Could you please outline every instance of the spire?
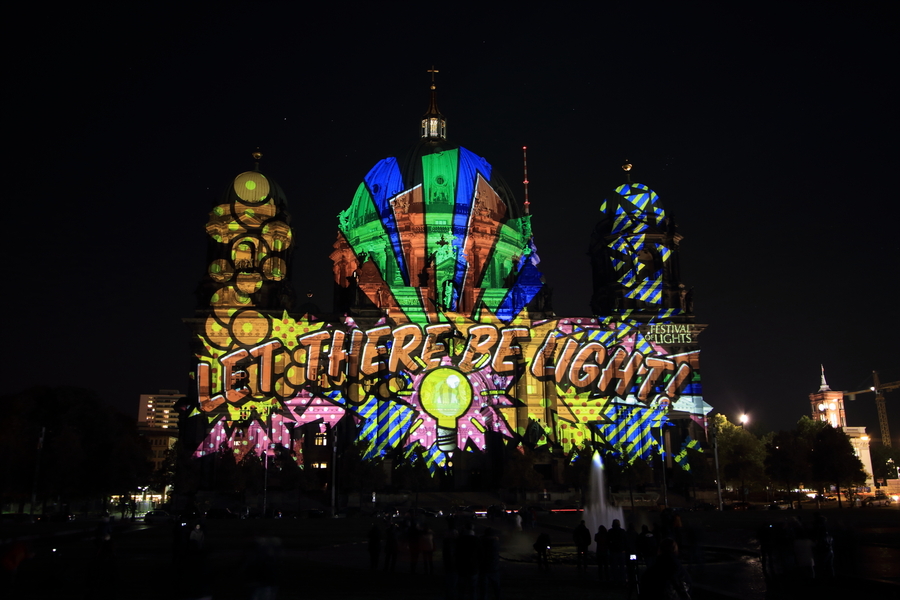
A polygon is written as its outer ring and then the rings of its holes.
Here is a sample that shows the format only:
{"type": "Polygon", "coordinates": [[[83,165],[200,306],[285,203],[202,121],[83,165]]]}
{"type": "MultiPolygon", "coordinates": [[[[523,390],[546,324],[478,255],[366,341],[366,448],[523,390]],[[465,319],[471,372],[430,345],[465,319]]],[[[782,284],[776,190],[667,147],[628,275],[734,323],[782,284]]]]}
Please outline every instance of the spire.
{"type": "Polygon", "coordinates": [[[530,204],[528,194],[528,188],[527,159],[527,147],[523,145],[523,150],[524,184],[524,211],[525,215],[530,215],[530,204]]]}
{"type": "Polygon", "coordinates": [[[626,182],[630,184],[631,182],[630,172],[633,167],[633,165],[626,159],[624,164],[621,168],[625,171],[626,177],[626,182]]]}
{"type": "Polygon", "coordinates": [[[433,67],[426,72],[431,73],[431,96],[429,108],[422,120],[422,124],[421,137],[429,139],[446,139],[446,120],[437,107],[435,78],[435,74],[440,72],[433,67]]]}
{"type": "Polygon", "coordinates": [[[831,391],[831,390],[826,381],[824,371],[824,366],[820,364],[821,370],[821,382],[819,392],[831,391]]]}

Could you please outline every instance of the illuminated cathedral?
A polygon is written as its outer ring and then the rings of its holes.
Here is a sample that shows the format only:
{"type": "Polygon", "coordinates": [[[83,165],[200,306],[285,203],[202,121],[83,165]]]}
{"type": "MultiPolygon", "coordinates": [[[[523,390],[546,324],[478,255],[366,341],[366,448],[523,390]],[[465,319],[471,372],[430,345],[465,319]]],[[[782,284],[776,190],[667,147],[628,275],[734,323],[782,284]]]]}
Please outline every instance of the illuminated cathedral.
{"type": "Polygon", "coordinates": [[[630,180],[628,164],[624,183],[596,201],[601,216],[589,244],[594,284],[590,317],[559,317],[553,312],[550,291],[541,272],[531,216],[484,157],[448,141],[433,82],[429,109],[423,117],[420,140],[404,154],[380,159],[364,177],[336,223],[337,235],[330,255],[334,274],[334,308],[329,316],[298,308],[289,278],[295,239],[284,191],[257,168],[237,175],[209,214],[207,270],[197,290],[198,308],[191,320],[194,385],[190,395],[183,440],[198,460],[224,450],[240,459],[248,454],[289,455],[302,467],[309,462],[309,436],[332,441],[335,430],[363,446],[362,459],[422,460],[432,474],[447,473],[458,453],[483,453],[499,445],[547,449],[567,461],[585,447],[604,448],[618,461],[648,460],[664,451],[670,463],[684,466],[684,448],[704,432],[709,407],[701,396],[698,337],[704,326],[694,323],[691,294],[679,279],[678,248],[681,237],[654,190],[630,180]]]}

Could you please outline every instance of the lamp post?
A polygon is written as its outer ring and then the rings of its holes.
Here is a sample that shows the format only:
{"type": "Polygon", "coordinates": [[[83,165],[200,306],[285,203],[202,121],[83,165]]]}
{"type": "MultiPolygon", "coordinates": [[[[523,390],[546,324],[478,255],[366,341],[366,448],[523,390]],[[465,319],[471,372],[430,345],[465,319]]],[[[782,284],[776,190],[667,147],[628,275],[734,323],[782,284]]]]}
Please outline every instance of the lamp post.
{"type": "Polygon", "coordinates": [[[665,445],[664,434],[662,424],[660,424],[660,444],[661,448],[660,451],[662,471],[662,477],[664,501],[665,508],[668,508],[667,484],[666,479],[666,464],[665,445]]]}
{"type": "Polygon", "coordinates": [[[35,470],[33,482],[30,509],[30,520],[33,521],[34,517],[35,508],[40,469],[41,456],[45,434],[45,427],[42,427],[37,447],[37,452],[35,464],[35,470]]]}
{"type": "Polygon", "coordinates": [[[713,445],[715,462],[716,481],[718,500],[718,508],[721,512],[723,509],[723,504],[719,471],[718,449],[717,434],[717,428],[713,425],[712,430],[713,445]]]}
{"type": "MultiPolygon", "coordinates": [[[[742,474],[742,480],[741,493],[742,499],[745,503],[747,501],[748,491],[745,486],[744,473],[742,468],[741,476],[742,474]]],[[[748,420],[748,415],[744,412],[740,417],[740,421],[743,432],[745,429],[745,425],[748,420]]]]}
{"type": "Polygon", "coordinates": [[[334,518],[337,516],[337,498],[336,494],[337,472],[337,460],[338,456],[337,451],[337,431],[335,427],[329,427],[329,429],[332,434],[332,449],[331,472],[331,517],[334,518]]]}

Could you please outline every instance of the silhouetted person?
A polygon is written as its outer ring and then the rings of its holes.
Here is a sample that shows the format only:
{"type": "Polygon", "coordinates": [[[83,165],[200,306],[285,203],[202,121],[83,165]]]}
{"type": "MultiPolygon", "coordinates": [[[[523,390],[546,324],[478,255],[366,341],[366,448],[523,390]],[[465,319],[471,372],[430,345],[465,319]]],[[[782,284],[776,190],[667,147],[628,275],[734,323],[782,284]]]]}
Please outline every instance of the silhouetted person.
{"type": "Polygon", "coordinates": [[[418,537],[419,551],[422,557],[423,565],[423,570],[426,575],[434,575],[433,559],[434,549],[434,533],[428,525],[423,525],[418,537]]]}
{"type": "Polygon", "coordinates": [[[277,596],[280,550],[281,540],[276,537],[270,537],[260,533],[252,541],[246,552],[240,571],[249,594],[250,600],[274,600],[277,596]]]}
{"type": "Polygon", "coordinates": [[[797,532],[793,545],[797,578],[802,582],[808,582],[815,578],[815,561],[814,557],[815,545],[813,541],[805,530],[801,529],[797,532]]]}
{"type": "Polygon", "coordinates": [[[583,519],[573,530],[573,540],[576,550],[576,567],[579,572],[587,570],[587,552],[592,540],[590,532],[587,528],[583,519]]]}
{"type": "Polygon", "coordinates": [[[461,598],[465,600],[474,600],[477,587],[480,547],[479,539],[475,537],[474,528],[470,523],[463,531],[457,540],[457,550],[456,557],[459,589],[461,598]]]}
{"type": "Polygon", "coordinates": [[[551,541],[549,536],[546,532],[542,532],[538,537],[533,546],[537,553],[537,556],[539,569],[549,570],[549,554],[551,547],[551,541]]]}
{"type": "Polygon", "coordinates": [[[601,581],[608,581],[610,577],[610,562],[607,530],[605,526],[600,525],[597,532],[594,536],[594,540],[596,544],[596,557],[598,565],[599,577],[601,581]]]}
{"type": "Polygon", "coordinates": [[[613,521],[611,529],[607,532],[607,536],[612,576],[612,580],[617,583],[624,583],[626,580],[626,552],[627,548],[626,533],[621,527],[620,521],[617,519],[613,521]]]}
{"type": "Polygon", "coordinates": [[[368,550],[370,561],[370,569],[374,570],[378,568],[382,541],[381,531],[376,522],[374,523],[368,533],[368,550]]]}
{"type": "Polygon", "coordinates": [[[649,567],[655,562],[658,548],[658,543],[656,538],[647,525],[643,525],[642,530],[638,538],[638,550],[640,555],[644,561],[646,566],[649,567]]]}
{"type": "Polygon", "coordinates": [[[421,551],[419,538],[421,533],[417,524],[412,521],[407,528],[407,540],[411,572],[414,573],[416,572],[419,556],[421,551]]]}
{"type": "Polygon", "coordinates": [[[645,571],[641,579],[639,600],[668,600],[673,599],[690,600],[691,580],[687,572],[680,563],[678,559],[678,546],[673,538],[665,538],[659,543],[658,554],[654,564],[645,571]]]}
{"type": "Polygon", "coordinates": [[[442,560],[445,578],[445,596],[446,600],[455,600],[457,597],[458,579],[458,568],[456,559],[457,551],[457,543],[459,535],[456,529],[452,528],[447,531],[442,543],[442,560]]]}
{"type": "Polygon", "coordinates": [[[500,545],[498,533],[494,529],[489,527],[485,531],[480,541],[479,574],[480,598],[487,599],[489,593],[491,598],[500,600],[500,557],[499,553],[500,545]]]}
{"type": "Polygon", "coordinates": [[[625,531],[625,538],[626,544],[625,551],[627,556],[638,554],[638,534],[633,523],[629,523],[625,531]]]}
{"type": "Polygon", "coordinates": [[[30,551],[25,542],[18,540],[11,543],[3,549],[2,556],[0,556],[0,570],[2,570],[2,579],[0,579],[0,590],[4,590],[8,593],[15,588],[17,575],[20,567],[27,560],[33,557],[34,553],[30,551]]]}
{"type": "Polygon", "coordinates": [[[834,560],[833,539],[827,528],[827,519],[819,513],[816,513],[814,518],[813,533],[813,539],[815,547],[816,578],[824,580],[833,579],[835,575],[834,568],[834,560]]]}
{"type": "Polygon", "coordinates": [[[98,556],[102,558],[112,558],[114,554],[114,548],[112,535],[113,533],[113,527],[111,522],[109,516],[104,515],[98,525],[95,532],[95,542],[98,548],[98,556]]]}
{"type": "Polygon", "coordinates": [[[196,556],[200,555],[204,548],[205,536],[204,531],[199,523],[194,526],[189,535],[188,546],[189,555],[196,556]]]}
{"type": "Polygon", "coordinates": [[[399,541],[399,528],[395,523],[391,523],[388,527],[385,536],[384,548],[385,556],[384,570],[393,572],[396,566],[396,562],[397,558],[399,541]]]}

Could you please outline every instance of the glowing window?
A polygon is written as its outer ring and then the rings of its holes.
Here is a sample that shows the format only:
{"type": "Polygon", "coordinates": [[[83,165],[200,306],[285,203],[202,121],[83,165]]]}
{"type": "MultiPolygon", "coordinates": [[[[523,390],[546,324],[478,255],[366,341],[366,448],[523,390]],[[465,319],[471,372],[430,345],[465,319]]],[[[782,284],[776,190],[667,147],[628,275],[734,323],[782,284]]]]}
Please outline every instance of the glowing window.
{"type": "Polygon", "coordinates": [[[315,439],[314,444],[317,446],[325,446],[327,442],[327,437],[325,433],[315,433],[315,439]]]}

